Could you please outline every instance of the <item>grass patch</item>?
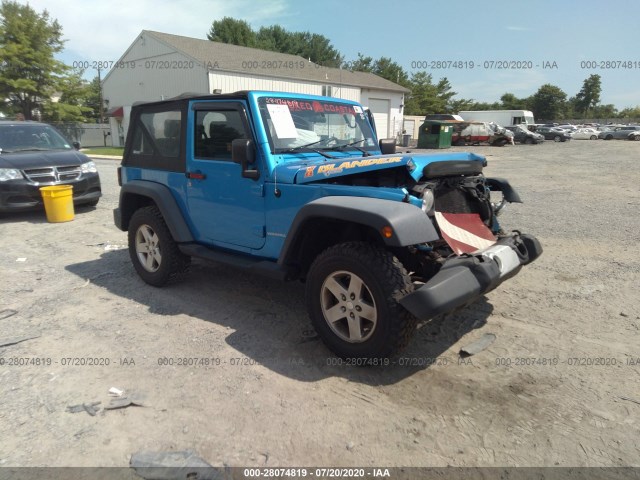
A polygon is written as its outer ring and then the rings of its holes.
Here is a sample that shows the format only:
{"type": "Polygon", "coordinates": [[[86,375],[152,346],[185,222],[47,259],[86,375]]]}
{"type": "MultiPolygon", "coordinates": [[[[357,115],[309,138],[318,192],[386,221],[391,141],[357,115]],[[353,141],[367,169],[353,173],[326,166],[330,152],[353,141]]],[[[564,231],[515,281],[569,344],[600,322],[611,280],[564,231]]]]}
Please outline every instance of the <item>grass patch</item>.
{"type": "Polygon", "coordinates": [[[94,155],[109,155],[122,157],[124,148],[122,147],[92,147],[90,148],[82,149],[82,153],[83,153],[89,156],[94,155]]]}

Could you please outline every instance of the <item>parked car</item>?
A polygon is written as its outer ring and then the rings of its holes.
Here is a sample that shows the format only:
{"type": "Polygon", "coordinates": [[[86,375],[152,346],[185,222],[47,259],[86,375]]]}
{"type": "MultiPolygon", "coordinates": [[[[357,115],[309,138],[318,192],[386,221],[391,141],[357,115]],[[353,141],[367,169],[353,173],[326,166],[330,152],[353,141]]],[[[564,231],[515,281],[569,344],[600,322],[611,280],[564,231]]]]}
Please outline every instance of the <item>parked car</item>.
{"type": "Polygon", "coordinates": [[[521,125],[517,125],[515,126],[509,126],[504,128],[510,131],[514,134],[514,141],[519,143],[528,144],[535,144],[544,142],[545,139],[543,135],[531,131],[525,127],[521,125]]]}
{"type": "Polygon", "coordinates": [[[511,142],[510,135],[507,134],[508,130],[494,123],[480,122],[455,122],[451,124],[453,128],[452,141],[452,145],[462,146],[483,143],[488,143],[493,146],[503,146],[511,142]]]}
{"type": "Polygon", "coordinates": [[[572,134],[572,139],[579,140],[597,140],[600,132],[592,128],[583,128],[578,130],[572,134]]]}
{"type": "Polygon", "coordinates": [[[556,127],[570,132],[574,132],[578,130],[578,127],[575,126],[570,124],[561,124],[556,127]]]}
{"type": "Polygon", "coordinates": [[[78,151],[81,146],[77,143],[72,146],[53,126],[42,123],[26,121],[0,121],[0,212],[35,210],[43,208],[43,202],[39,188],[44,186],[61,185],[73,185],[73,204],[96,205],[101,197],[101,188],[99,176],[95,163],[88,157],[78,151]]]}
{"type": "Polygon", "coordinates": [[[539,127],[536,132],[543,135],[545,139],[550,140],[557,142],[564,142],[572,139],[572,134],[565,130],[554,127],[539,127]]]}
{"type": "Polygon", "coordinates": [[[640,126],[620,126],[622,127],[617,127],[612,130],[604,131],[600,132],[599,138],[607,140],[617,139],[630,140],[640,140],[640,126]]]}

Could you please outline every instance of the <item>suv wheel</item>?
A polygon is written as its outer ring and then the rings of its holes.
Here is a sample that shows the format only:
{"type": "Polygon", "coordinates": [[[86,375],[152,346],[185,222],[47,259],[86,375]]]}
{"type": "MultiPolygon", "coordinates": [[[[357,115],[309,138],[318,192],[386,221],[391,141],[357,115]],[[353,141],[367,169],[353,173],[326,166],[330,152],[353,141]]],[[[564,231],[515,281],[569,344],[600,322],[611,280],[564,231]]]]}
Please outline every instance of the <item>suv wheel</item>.
{"type": "Polygon", "coordinates": [[[387,251],[366,243],[356,242],[336,245],[327,249],[314,260],[307,277],[306,302],[312,323],[325,344],[335,353],[344,358],[373,359],[386,358],[407,345],[416,327],[416,318],[397,303],[398,299],[413,291],[413,285],[409,276],[399,260],[387,251]]]}
{"type": "Polygon", "coordinates": [[[187,272],[190,264],[190,257],[180,252],[159,210],[154,205],[140,209],[135,212],[130,220],[128,232],[128,242],[130,258],[138,274],[146,283],[156,286],[162,286],[168,283],[181,280],[187,272]]]}

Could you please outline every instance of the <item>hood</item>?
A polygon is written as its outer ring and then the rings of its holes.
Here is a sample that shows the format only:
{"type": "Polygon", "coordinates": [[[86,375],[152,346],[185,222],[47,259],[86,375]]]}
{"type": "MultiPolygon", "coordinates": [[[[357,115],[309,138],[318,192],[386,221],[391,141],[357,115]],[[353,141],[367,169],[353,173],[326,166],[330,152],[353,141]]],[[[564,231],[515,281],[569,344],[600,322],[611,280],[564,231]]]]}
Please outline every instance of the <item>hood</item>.
{"type": "Polygon", "coordinates": [[[9,152],[0,153],[0,168],[13,168],[22,170],[26,169],[59,166],[74,166],[91,161],[87,156],[75,150],[51,150],[47,151],[36,151],[7,153],[9,152]]]}
{"type": "Polygon", "coordinates": [[[424,167],[433,162],[454,161],[466,161],[479,160],[485,163],[485,157],[465,152],[456,152],[454,153],[415,154],[408,153],[391,155],[381,155],[365,157],[353,157],[341,159],[318,159],[289,162],[276,166],[272,173],[271,179],[277,178],[278,183],[292,183],[301,184],[315,182],[329,178],[356,174],[371,171],[402,167],[406,168],[411,176],[417,181],[422,177],[424,167]]]}

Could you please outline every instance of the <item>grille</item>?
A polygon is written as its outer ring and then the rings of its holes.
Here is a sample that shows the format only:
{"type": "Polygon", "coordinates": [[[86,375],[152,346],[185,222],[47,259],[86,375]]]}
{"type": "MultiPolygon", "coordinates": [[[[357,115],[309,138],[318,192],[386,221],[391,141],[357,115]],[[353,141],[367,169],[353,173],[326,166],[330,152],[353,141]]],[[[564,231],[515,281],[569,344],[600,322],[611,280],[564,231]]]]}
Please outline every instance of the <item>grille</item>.
{"type": "Polygon", "coordinates": [[[38,183],[52,183],[63,182],[78,179],[82,173],[79,165],[74,166],[52,167],[28,169],[24,170],[24,173],[30,181],[38,183]]]}

